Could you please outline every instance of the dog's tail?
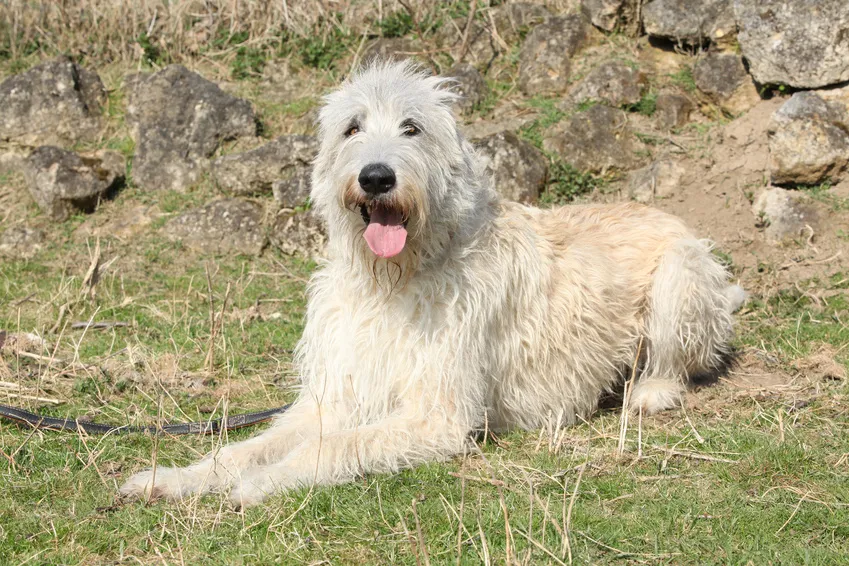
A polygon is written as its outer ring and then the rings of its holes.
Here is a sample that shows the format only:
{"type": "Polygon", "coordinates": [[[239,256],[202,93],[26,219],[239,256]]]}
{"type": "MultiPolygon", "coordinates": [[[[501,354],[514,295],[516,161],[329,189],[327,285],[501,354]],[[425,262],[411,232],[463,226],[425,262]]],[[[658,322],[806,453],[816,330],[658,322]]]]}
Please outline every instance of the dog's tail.
{"type": "Polygon", "coordinates": [[[733,313],[740,309],[747,300],[749,295],[740,285],[730,285],[724,289],[724,293],[728,303],[729,313],[733,313]]]}

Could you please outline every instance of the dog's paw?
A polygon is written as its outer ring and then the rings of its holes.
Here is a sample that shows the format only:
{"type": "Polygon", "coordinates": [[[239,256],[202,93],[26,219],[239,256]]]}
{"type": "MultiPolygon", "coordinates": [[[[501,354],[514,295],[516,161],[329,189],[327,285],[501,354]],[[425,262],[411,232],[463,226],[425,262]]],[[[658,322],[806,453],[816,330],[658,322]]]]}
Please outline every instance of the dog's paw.
{"type": "Polygon", "coordinates": [[[651,415],[669,409],[675,408],[681,405],[684,393],[683,386],[675,380],[650,379],[645,381],[638,381],[630,398],[630,409],[635,413],[642,411],[644,415],[651,415]]]}
{"type": "Polygon", "coordinates": [[[146,470],[132,476],[119,490],[119,496],[124,499],[131,500],[138,499],[151,501],[162,498],[173,500],[179,499],[191,492],[191,487],[183,476],[178,468],[164,468],[160,467],[155,470],[146,470]]]}
{"type": "Polygon", "coordinates": [[[231,504],[237,509],[243,509],[257,505],[273,494],[298,487],[297,483],[292,475],[279,467],[267,467],[255,469],[243,474],[240,478],[234,481],[229,497],[231,504]]]}

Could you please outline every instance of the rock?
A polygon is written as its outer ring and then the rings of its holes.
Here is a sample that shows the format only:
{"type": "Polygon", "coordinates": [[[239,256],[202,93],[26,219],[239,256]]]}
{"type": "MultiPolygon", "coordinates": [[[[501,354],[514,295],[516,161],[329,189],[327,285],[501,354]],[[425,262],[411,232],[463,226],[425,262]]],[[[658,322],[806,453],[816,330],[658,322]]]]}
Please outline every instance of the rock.
{"type": "Polygon", "coordinates": [[[11,77],[0,83],[0,141],[26,146],[52,145],[68,147],[76,143],[94,141],[98,138],[101,128],[101,108],[106,100],[106,91],[98,75],[78,65],[65,56],[36,66],[25,72],[11,77]]]}
{"type": "Polygon", "coordinates": [[[645,78],[639,70],[630,67],[619,61],[607,61],[594,69],[569,92],[569,101],[576,104],[586,101],[602,101],[612,106],[616,107],[638,103],[641,98],[643,89],[645,85],[645,78]]]}
{"type": "Polygon", "coordinates": [[[843,0],[790,1],[786,0],[734,0],[734,8],[739,29],[738,38],[743,56],[749,64],[749,71],[757,82],[763,84],[780,84],[800,88],[817,88],[849,80],[849,2],[843,0]]]}
{"type": "Polygon", "coordinates": [[[611,170],[629,169],[635,165],[633,135],[628,125],[628,118],[624,111],[601,105],[596,105],[585,111],[579,112],[566,122],[559,124],[549,136],[544,139],[543,145],[546,150],[557,153],[562,159],[580,171],[596,173],[605,173],[611,170]]]}
{"type": "Polygon", "coordinates": [[[117,152],[105,150],[89,154],[79,154],[51,146],[43,146],[36,149],[25,162],[24,173],[30,193],[40,208],[54,220],[63,221],[76,211],[93,212],[100,200],[124,181],[126,166],[124,157],[117,152]]]}
{"type": "MultiPolygon", "coordinates": [[[[478,19],[474,19],[469,30],[468,39],[465,56],[462,62],[467,62],[477,67],[484,68],[488,67],[502,51],[502,47],[493,39],[491,30],[488,24],[478,19]]],[[[452,21],[448,21],[439,28],[435,35],[435,41],[437,45],[446,50],[451,52],[454,57],[459,57],[462,47],[466,22],[465,18],[456,18],[452,21]]]]}
{"type": "Polygon", "coordinates": [[[84,241],[89,238],[113,238],[123,241],[127,241],[147,231],[157,218],[163,215],[156,205],[146,204],[142,204],[130,207],[116,206],[104,214],[90,217],[74,231],[74,238],[78,241],[84,241]]]}
{"type": "Polygon", "coordinates": [[[694,104],[688,97],[681,94],[673,93],[662,93],[657,96],[655,115],[658,125],[661,129],[668,130],[683,127],[689,120],[690,114],[695,108],[694,104]]]}
{"type": "Polygon", "coordinates": [[[556,94],[566,90],[571,66],[570,60],[584,43],[587,35],[585,20],[579,14],[562,17],[552,17],[542,24],[535,27],[527,37],[522,45],[519,57],[519,86],[524,93],[529,95],[540,94],[556,94]]]}
{"type": "Polygon", "coordinates": [[[361,60],[366,63],[374,59],[400,61],[406,60],[415,57],[412,53],[419,52],[423,50],[420,44],[410,39],[403,37],[398,37],[394,38],[380,38],[375,40],[365,48],[361,60]]]}
{"type": "Polygon", "coordinates": [[[247,255],[259,255],[267,242],[262,226],[264,211],[263,207],[256,203],[236,198],[215,200],[199,208],[193,209],[168,222],[164,228],[167,237],[172,240],[180,241],[189,247],[204,253],[215,254],[237,253],[247,255]]]}
{"type": "Polygon", "coordinates": [[[222,141],[256,134],[256,121],[250,103],[225,93],[215,84],[179,65],[171,65],[158,72],[130,80],[127,87],[129,98],[126,119],[133,128],[136,150],[133,165],[133,177],[135,184],[145,189],[184,191],[198,182],[209,164],[209,160],[222,141]]]}
{"type": "Polygon", "coordinates": [[[650,36],[670,39],[684,44],[699,45],[707,39],[714,42],[730,39],[737,30],[731,0],[654,0],[642,6],[642,20],[645,31],[650,36]]]}
{"type": "Polygon", "coordinates": [[[814,223],[815,219],[812,211],[807,210],[805,206],[801,204],[800,198],[796,193],[777,187],[772,187],[764,190],[756,198],[752,207],[752,211],[756,219],[756,226],[763,228],[768,240],[777,242],[798,237],[806,227],[814,223]]]}
{"type": "Polygon", "coordinates": [[[241,195],[270,193],[275,183],[284,188],[279,190],[291,193],[291,199],[297,199],[295,206],[302,204],[308,193],[309,184],[303,187],[301,181],[304,177],[309,178],[310,165],[318,150],[318,144],[314,136],[296,135],[286,135],[248,152],[227,155],[214,160],[211,167],[211,175],[217,186],[226,192],[241,195]],[[289,184],[293,184],[293,189],[284,189],[289,184]]]}
{"type": "Polygon", "coordinates": [[[752,80],[744,68],[742,60],[738,55],[712,52],[701,58],[696,63],[693,70],[693,78],[698,89],[707,95],[710,100],[724,110],[732,114],[739,114],[748,110],[761,101],[760,97],[752,80]]]}
{"type": "Polygon", "coordinates": [[[659,160],[644,168],[632,172],[628,181],[628,191],[631,199],[644,203],[649,203],[658,198],[668,198],[674,195],[680,186],[681,180],[686,170],[677,162],[670,160],[659,160]]]}
{"type": "Polygon", "coordinates": [[[816,184],[830,179],[837,180],[845,171],[849,162],[849,114],[844,106],[837,101],[827,102],[813,92],[801,92],[793,95],[773,116],[768,130],[770,159],[769,167],[772,184],[816,184]]]}
{"type": "Polygon", "coordinates": [[[581,11],[595,27],[607,32],[622,30],[631,35],[637,35],[640,30],[640,23],[638,19],[638,10],[639,0],[581,0],[581,11]]]}
{"type": "Polygon", "coordinates": [[[445,75],[455,79],[457,82],[453,89],[463,97],[458,102],[458,106],[463,112],[468,113],[472,112],[485,98],[488,92],[488,86],[482,74],[474,67],[467,63],[460,63],[449,70],[445,75]]]}
{"type": "Polygon", "coordinates": [[[481,162],[485,166],[487,175],[492,175],[495,188],[502,197],[508,200],[534,204],[545,187],[548,176],[548,161],[543,153],[527,142],[519,138],[512,132],[504,131],[473,142],[481,162]]]}
{"type": "Polygon", "coordinates": [[[323,222],[318,215],[311,210],[299,211],[289,208],[279,210],[271,225],[269,238],[271,243],[287,255],[298,255],[315,259],[324,257],[327,244],[327,236],[323,222]]]}
{"type": "Polygon", "coordinates": [[[5,230],[0,237],[0,256],[12,259],[31,259],[43,246],[45,236],[43,231],[25,226],[14,226],[5,230]]]}

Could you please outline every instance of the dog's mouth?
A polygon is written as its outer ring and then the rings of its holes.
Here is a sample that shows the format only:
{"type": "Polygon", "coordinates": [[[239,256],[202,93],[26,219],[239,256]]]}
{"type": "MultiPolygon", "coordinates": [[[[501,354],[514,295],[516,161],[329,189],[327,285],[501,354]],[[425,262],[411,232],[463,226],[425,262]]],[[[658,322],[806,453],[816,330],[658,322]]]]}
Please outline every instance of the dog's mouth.
{"type": "Polygon", "coordinates": [[[407,218],[401,209],[391,204],[377,201],[370,201],[360,204],[359,209],[366,226],[363,236],[372,252],[380,258],[390,258],[402,252],[405,246],[407,237],[407,218]]]}

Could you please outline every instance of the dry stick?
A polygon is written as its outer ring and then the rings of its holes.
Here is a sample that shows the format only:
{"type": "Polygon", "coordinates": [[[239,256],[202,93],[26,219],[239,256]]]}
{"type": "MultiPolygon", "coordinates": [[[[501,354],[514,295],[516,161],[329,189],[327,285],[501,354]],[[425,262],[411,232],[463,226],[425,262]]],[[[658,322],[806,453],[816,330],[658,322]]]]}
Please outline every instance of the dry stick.
{"type": "Polygon", "coordinates": [[[407,526],[406,522],[400,512],[399,510],[398,513],[404,532],[413,551],[417,566],[422,566],[420,559],[416,541],[410,532],[407,526]]]}
{"type": "MultiPolygon", "coordinates": [[[[160,434],[154,434],[154,442],[152,458],[152,473],[150,486],[151,486],[150,490],[144,504],[148,505],[152,500],[155,487],[155,483],[157,470],[158,452],[160,434]]],[[[159,399],[157,419],[159,428],[161,428],[162,397],[161,395],[160,395],[159,399]]]]}
{"type": "Polygon", "coordinates": [[[415,521],[418,543],[421,549],[424,556],[425,565],[430,566],[429,554],[426,547],[416,506],[416,500],[414,497],[412,500],[412,509],[415,521]]]}
{"type": "MultiPolygon", "coordinates": [[[[459,566],[461,562],[462,550],[462,533],[464,528],[463,521],[464,508],[466,485],[466,481],[465,476],[461,476],[461,498],[459,515],[458,520],[457,547],[457,565],[459,566]]],[[[460,468],[465,467],[465,456],[464,458],[460,468]]]]}
{"type": "Polygon", "coordinates": [[[564,531],[564,540],[566,544],[566,548],[568,555],[569,564],[572,564],[573,560],[570,537],[572,512],[576,500],[579,487],[581,483],[583,474],[588,462],[581,466],[579,472],[570,500],[568,507],[564,531]]]}
{"type": "Polygon", "coordinates": [[[210,319],[210,333],[207,356],[206,355],[205,365],[209,373],[213,373],[214,367],[215,331],[216,330],[214,300],[212,286],[212,282],[209,267],[209,262],[206,265],[206,274],[208,290],[209,313],[210,319]]]}
{"type": "Polygon", "coordinates": [[[617,456],[622,456],[625,450],[625,446],[629,416],[629,407],[631,395],[636,377],[637,368],[643,344],[643,337],[641,334],[637,351],[633,365],[630,379],[626,382],[623,400],[622,410],[620,418],[620,431],[617,449],[617,456]]]}
{"type": "Polygon", "coordinates": [[[469,5],[469,12],[464,31],[461,49],[456,62],[461,63],[466,55],[468,48],[470,32],[477,6],[476,0],[470,0],[469,5]]]}
{"type": "Polygon", "coordinates": [[[723,463],[735,464],[739,463],[739,461],[716,457],[692,452],[680,451],[657,445],[652,445],[652,448],[662,451],[671,456],[677,456],[707,461],[723,463]]]}
{"type": "Polygon", "coordinates": [[[542,551],[551,558],[558,564],[562,566],[566,566],[566,564],[553,553],[531,537],[530,535],[522,531],[519,531],[527,540],[542,551]]]}

